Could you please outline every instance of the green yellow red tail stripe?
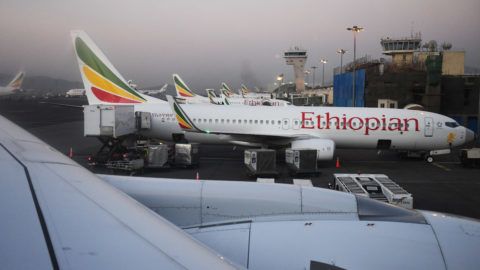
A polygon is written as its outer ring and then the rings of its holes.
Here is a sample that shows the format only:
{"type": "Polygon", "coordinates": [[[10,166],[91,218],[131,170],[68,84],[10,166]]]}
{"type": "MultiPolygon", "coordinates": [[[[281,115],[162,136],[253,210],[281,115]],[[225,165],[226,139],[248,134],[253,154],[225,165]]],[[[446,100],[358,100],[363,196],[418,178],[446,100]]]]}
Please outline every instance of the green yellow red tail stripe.
{"type": "Polygon", "coordinates": [[[120,78],[94,53],[80,37],[75,37],[75,47],[78,58],[81,60],[81,71],[90,84],[90,89],[93,93],[100,101],[114,103],[142,103],[147,100],[143,97],[120,78]]]}
{"type": "Polygon", "coordinates": [[[192,131],[200,132],[204,133],[204,131],[195,126],[195,124],[191,121],[187,115],[182,109],[179,104],[175,101],[173,97],[167,95],[167,99],[175,115],[180,127],[187,130],[192,131]]]}
{"type": "Polygon", "coordinates": [[[186,84],[180,79],[178,75],[174,74],[173,76],[174,82],[175,87],[178,94],[179,95],[182,97],[194,97],[195,95],[194,93],[190,91],[190,90],[186,84]]]}
{"type": "Polygon", "coordinates": [[[10,82],[8,86],[9,86],[14,89],[18,89],[22,87],[21,86],[23,82],[24,74],[24,72],[21,72],[17,74],[14,79],[10,82]]]}

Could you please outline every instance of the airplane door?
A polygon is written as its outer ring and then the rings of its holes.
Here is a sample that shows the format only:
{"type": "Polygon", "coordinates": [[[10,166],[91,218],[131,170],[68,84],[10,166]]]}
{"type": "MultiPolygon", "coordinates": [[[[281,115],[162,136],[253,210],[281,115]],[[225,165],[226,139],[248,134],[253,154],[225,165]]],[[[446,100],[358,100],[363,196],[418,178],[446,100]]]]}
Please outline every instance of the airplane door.
{"type": "Polygon", "coordinates": [[[425,123],[425,134],[424,132],[425,137],[432,137],[433,135],[433,118],[429,117],[425,117],[424,121],[425,123]]]}
{"type": "Polygon", "coordinates": [[[286,130],[290,128],[290,124],[289,121],[290,123],[289,119],[285,118],[283,119],[282,120],[282,128],[286,130]]]}

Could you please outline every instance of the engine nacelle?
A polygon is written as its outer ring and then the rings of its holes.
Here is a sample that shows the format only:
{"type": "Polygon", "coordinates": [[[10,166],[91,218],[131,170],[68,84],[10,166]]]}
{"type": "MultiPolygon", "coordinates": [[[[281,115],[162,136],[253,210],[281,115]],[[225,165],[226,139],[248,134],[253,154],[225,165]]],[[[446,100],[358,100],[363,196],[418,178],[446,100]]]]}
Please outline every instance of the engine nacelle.
{"type": "Polygon", "coordinates": [[[334,152],[335,148],[335,144],[334,141],[326,139],[298,139],[300,140],[296,140],[291,143],[291,148],[294,149],[316,149],[317,151],[317,160],[329,160],[333,159],[334,152]]]}

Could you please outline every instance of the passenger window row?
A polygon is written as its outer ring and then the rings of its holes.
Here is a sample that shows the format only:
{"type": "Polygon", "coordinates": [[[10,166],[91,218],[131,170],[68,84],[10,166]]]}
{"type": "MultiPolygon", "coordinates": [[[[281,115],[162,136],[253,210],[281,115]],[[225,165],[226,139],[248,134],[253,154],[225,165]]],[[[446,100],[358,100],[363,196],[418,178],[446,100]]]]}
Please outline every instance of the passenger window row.
{"type": "MultiPolygon", "coordinates": [[[[208,123],[213,124],[211,123],[220,124],[262,124],[273,125],[275,124],[275,120],[262,120],[254,119],[256,120],[250,119],[222,119],[224,118],[218,119],[219,118],[214,119],[196,118],[192,118],[193,122],[198,123],[208,123]]],[[[278,125],[282,124],[280,120],[277,121],[278,125]]]]}

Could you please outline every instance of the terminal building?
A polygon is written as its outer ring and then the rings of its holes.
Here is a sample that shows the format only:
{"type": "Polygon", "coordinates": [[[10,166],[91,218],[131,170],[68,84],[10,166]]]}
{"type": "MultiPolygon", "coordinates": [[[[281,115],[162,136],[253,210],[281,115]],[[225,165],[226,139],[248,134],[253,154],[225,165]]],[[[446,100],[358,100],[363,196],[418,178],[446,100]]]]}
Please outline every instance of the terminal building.
{"type": "Polygon", "coordinates": [[[421,34],[417,33],[407,38],[382,38],[380,42],[385,58],[375,59],[367,56],[360,58],[354,63],[348,63],[344,68],[344,72],[340,73],[340,67],[334,70],[333,102],[335,106],[352,106],[353,66],[356,66],[356,81],[355,85],[356,93],[356,106],[397,108],[414,107],[450,116],[466,127],[478,132],[478,122],[480,78],[479,74],[469,74],[465,72],[465,51],[457,50],[452,50],[452,45],[447,43],[438,46],[437,42],[431,41],[422,44],[421,34]]]}

